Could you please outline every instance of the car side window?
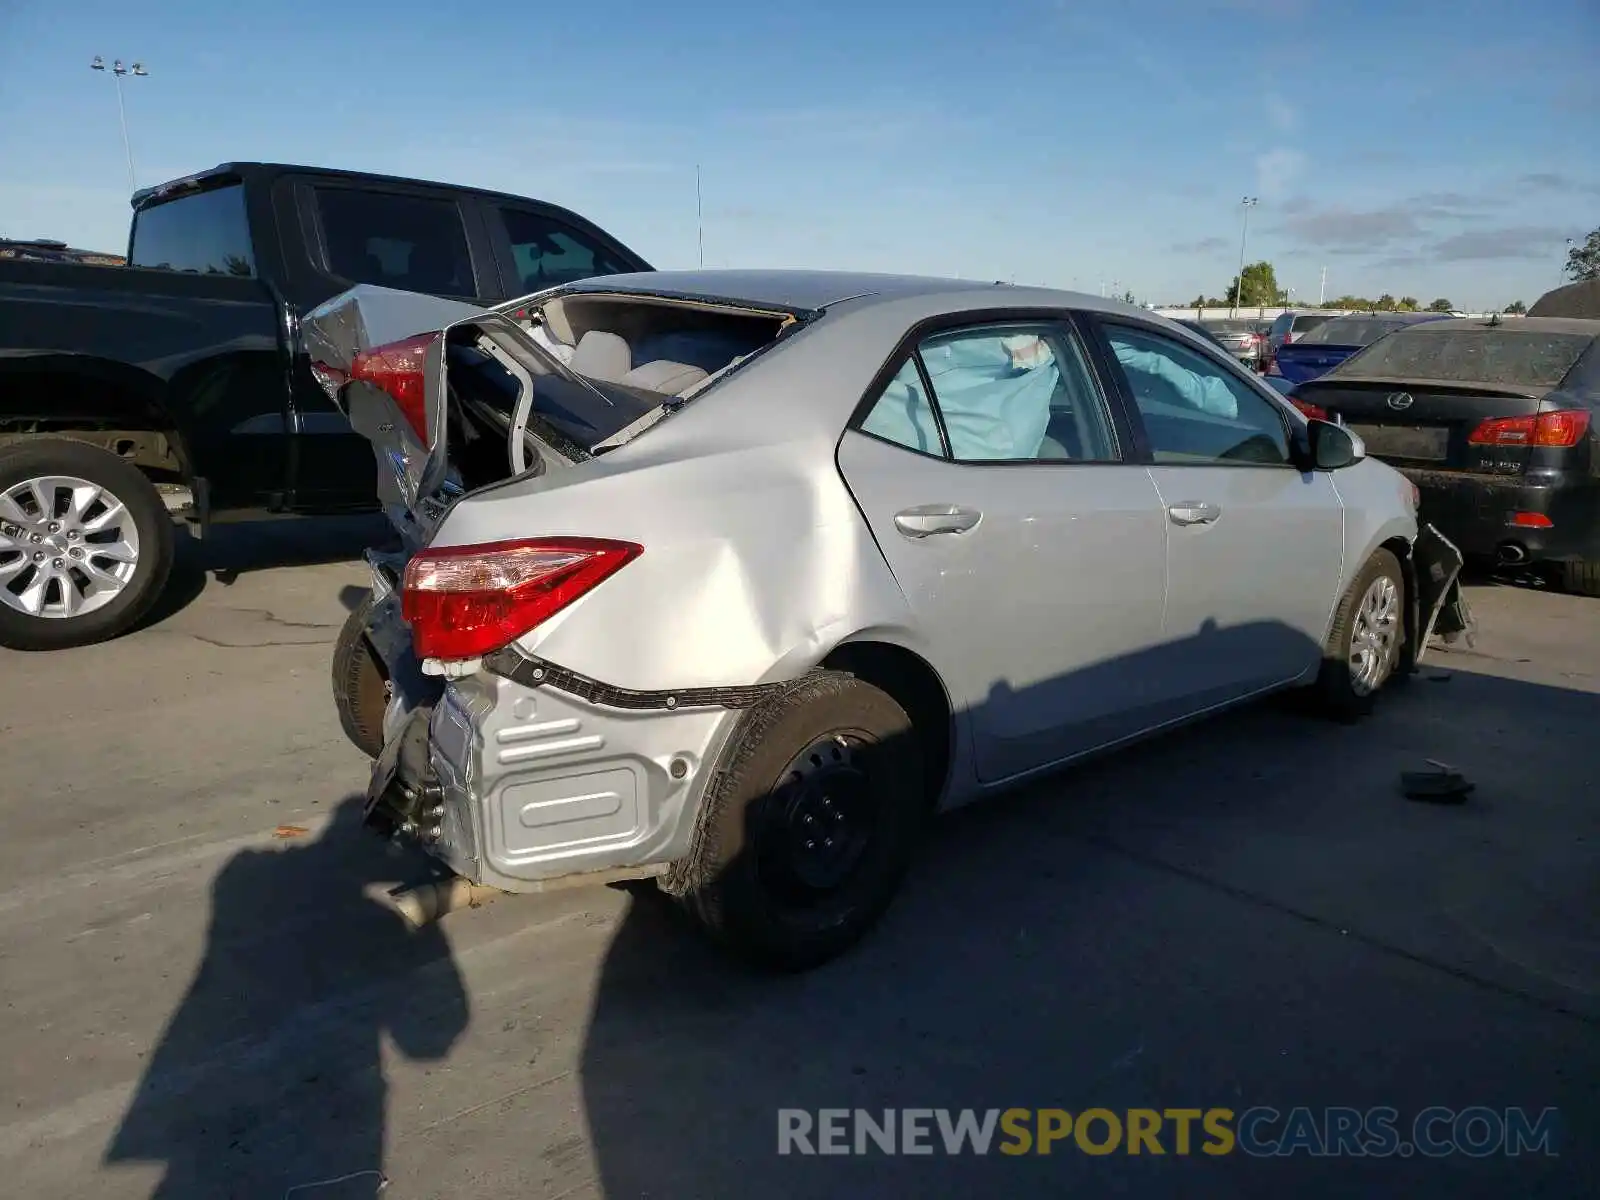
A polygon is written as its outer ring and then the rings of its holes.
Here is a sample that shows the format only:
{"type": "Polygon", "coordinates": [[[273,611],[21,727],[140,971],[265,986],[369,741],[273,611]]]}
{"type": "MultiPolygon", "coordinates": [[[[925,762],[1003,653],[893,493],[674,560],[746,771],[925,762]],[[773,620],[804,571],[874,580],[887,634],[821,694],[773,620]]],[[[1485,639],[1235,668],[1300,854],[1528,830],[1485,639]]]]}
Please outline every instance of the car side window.
{"type": "Polygon", "coordinates": [[[865,431],[925,453],[939,453],[938,422],[942,420],[952,460],[975,463],[1043,461],[1068,462],[1117,462],[1109,418],[1078,341],[1064,325],[1031,323],[959,330],[927,337],[884,390],[862,426],[865,431]],[[931,403],[923,382],[924,374],[932,390],[931,403]]]}
{"type": "Polygon", "coordinates": [[[477,292],[460,208],[454,202],[435,198],[343,188],[317,188],[316,199],[329,271],[355,282],[438,295],[474,296],[477,292]]]}
{"type": "Polygon", "coordinates": [[[621,273],[630,269],[588,236],[540,212],[512,207],[501,207],[500,211],[511,246],[516,276],[527,291],[532,292],[594,276],[621,273]]]}
{"type": "Polygon", "coordinates": [[[1291,460],[1287,425],[1278,408],[1221,364],[1156,332],[1108,323],[1105,332],[1146,430],[1155,463],[1289,466],[1291,460]]]}

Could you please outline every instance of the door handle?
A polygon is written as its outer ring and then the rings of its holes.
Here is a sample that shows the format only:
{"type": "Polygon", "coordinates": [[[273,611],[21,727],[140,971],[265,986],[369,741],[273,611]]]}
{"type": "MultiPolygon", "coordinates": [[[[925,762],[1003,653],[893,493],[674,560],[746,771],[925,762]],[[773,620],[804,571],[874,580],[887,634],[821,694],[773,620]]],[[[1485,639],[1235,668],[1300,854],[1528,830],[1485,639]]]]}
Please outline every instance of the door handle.
{"type": "Polygon", "coordinates": [[[897,513],[894,518],[894,524],[900,533],[909,538],[918,539],[941,533],[959,534],[969,531],[979,523],[982,513],[976,510],[948,504],[934,504],[913,507],[897,513]]]}
{"type": "Polygon", "coordinates": [[[1168,506],[1168,514],[1173,523],[1183,526],[1213,523],[1221,516],[1221,509],[1218,505],[1206,502],[1190,501],[1168,506]]]}

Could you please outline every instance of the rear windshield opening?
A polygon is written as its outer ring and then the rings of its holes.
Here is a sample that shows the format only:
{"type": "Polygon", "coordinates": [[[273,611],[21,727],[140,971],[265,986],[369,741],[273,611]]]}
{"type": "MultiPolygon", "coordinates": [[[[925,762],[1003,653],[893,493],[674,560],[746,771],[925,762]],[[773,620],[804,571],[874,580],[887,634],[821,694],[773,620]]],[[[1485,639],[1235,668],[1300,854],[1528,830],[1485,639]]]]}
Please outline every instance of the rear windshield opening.
{"type": "Polygon", "coordinates": [[[1446,330],[1412,329],[1394,333],[1347,360],[1332,374],[1390,379],[1492,384],[1530,389],[1552,389],[1558,386],[1593,341],[1590,335],[1483,327],[1457,327],[1446,330]]]}
{"type": "MultiPolygon", "coordinates": [[[[569,460],[589,457],[603,444],[670,401],[688,399],[776,339],[792,319],[791,315],[645,297],[567,296],[525,313],[519,323],[559,367],[525,346],[516,347],[497,337],[496,344],[525,372],[531,385],[526,432],[569,460]]],[[[448,357],[451,418],[466,425],[452,441],[459,451],[480,436],[487,438],[485,466],[503,477],[505,454],[492,449],[509,435],[523,388],[515,374],[479,343],[480,333],[469,325],[452,331],[448,357]]]]}

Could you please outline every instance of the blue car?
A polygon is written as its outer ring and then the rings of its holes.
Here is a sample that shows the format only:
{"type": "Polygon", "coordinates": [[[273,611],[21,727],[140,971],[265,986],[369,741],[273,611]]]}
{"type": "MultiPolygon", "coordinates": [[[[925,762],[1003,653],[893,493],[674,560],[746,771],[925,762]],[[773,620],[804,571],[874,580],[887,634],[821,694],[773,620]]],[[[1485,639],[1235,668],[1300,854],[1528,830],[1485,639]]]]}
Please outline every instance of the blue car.
{"type": "Polygon", "coordinates": [[[1292,385],[1317,378],[1374,342],[1394,331],[1415,324],[1449,318],[1449,314],[1425,313],[1371,313],[1337,317],[1324,322],[1290,342],[1279,347],[1275,356],[1275,372],[1292,385]]]}

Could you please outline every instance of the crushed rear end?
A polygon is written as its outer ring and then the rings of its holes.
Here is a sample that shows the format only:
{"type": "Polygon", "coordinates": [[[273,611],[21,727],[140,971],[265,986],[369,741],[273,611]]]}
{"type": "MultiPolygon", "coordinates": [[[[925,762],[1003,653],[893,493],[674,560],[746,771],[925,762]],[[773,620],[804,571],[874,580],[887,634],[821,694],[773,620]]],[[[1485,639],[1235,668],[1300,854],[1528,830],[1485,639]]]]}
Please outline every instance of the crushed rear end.
{"type": "Polygon", "coordinates": [[[628,566],[641,547],[573,533],[570,521],[541,530],[539,497],[518,505],[517,539],[462,547],[432,545],[448,513],[508,483],[586,487],[597,462],[732,373],[802,321],[804,314],[569,287],[487,309],[363,286],[336,297],[306,318],[304,339],[314,375],[374,448],[381,499],[402,543],[397,551],[367,551],[373,592],[365,636],[384,665],[391,690],[367,795],[367,823],[385,834],[413,840],[470,882],[509,891],[537,890],[571,876],[610,878],[657,873],[682,847],[686,821],[732,719],[771,692],[763,687],[648,691],[616,687],[529,657],[516,643],[628,566]]]}

